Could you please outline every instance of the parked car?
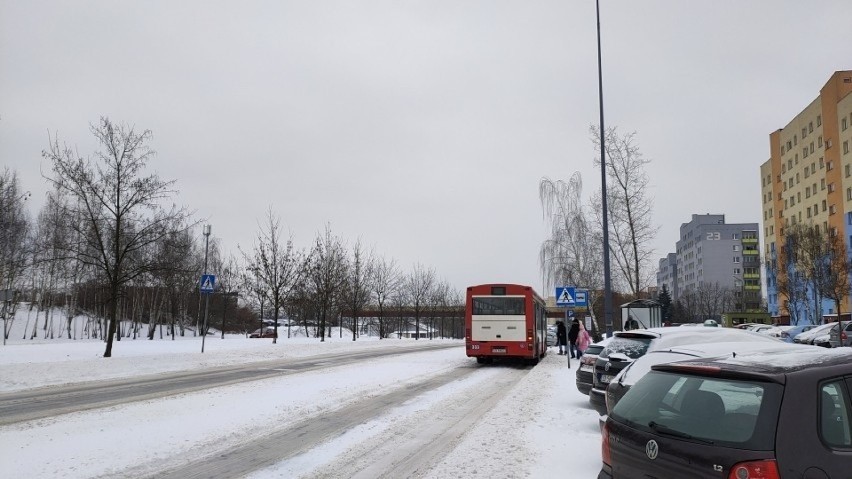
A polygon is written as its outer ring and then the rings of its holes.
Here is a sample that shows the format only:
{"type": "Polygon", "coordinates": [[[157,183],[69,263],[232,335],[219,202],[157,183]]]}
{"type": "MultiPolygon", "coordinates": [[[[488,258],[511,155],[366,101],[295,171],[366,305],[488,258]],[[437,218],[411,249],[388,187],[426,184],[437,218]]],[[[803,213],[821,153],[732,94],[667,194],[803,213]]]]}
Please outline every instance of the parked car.
{"type": "Polygon", "coordinates": [[[272,338],[276,337],[275,328],[267,327],[256,330],[249,335],[249,338],[272,338]]]}
{"type": "Polygon", "coordinates": [[[767,330],[761,331],[762,334],[764,334],[781,339],[783,333],[793,328],[794,326],[784,325],[782,326],[774,326],[767,330]]]}
{"type": "Polygon", "coordinates": [[[546,343],[548,347],[555,346],[557,341],[556,332],[556,326],[548,326],[546,336],[546,343]]]}
{"type": "Polygon", "coordinates": [[[852,379],[852,349],[791,348],[789,353],[700,359],[657,365],[628,391],[605,420],[602,432],[602,468],[597,479],[630,478],[654,478],[729,479],[797,477],[850,478],[850,451],[852,447],[852,400],[849,393],[852,379]]]}
{"type": "Polygon", "coordinates": [[[831,348],[831,337],[830,332],[826,332],[819,336],[815,337],[813,341],[813,345],[822,347],[827,348],[831,348]]]}
{"type": "Polygon", "coordinates": [[[642,330],[623,331],[615,333],[610,343],[601,352],[595,363],[593,378],[593,386],[589,393],[590,404],[602,415],[606,413],[606,388],[617,374],[634,360],[643,355],[648,351],[672,347],[680,345],[712,342],[733,341],[743,342],[751,340],[755,337],[755,333],[731,328],[701,328],[657,328],[642,330]]]}
{"type": "Polygon", "coordinates": [[[802,325],[792,326],[785,330],[782,330],[780,334],[780,339],[788,343],[794,343],[796,337],[800,334],[814,329],[817,325],[808,324],[806,325],[802,325]]]}
{"type": "Polygon", "coordinates": [[[843,347],[852,345],[852,321],[844,321],[840,323],[833,323],[834,325],[830,330],[829,334],[830,336],[829,342],[831,347],[843,347]]]}
{"type": "Polygon", "coordinates": [[[758,324],[751,327],[747,330],[757,333],[762,333],[771,331],[775,326],[762,324],[758,324]]]}
{"type": "Polygon", "coordinates": [[[593,385],[593,379],[594,365],[597,358],[600,353],[606,346],[610,342],[611,338],[605,338],[604,340],[590,345],[581,357],[580,364],[576,372],[576,386],[581,393],[588,395],[593,385]]]}
{"type": "Polygon", "coordinates": [[[814,338],[827,334],[831,327],[831,324],[823,324],[815,327],[810,330],[800,334],[794,338],[794,343],[807,344],[814,344],[814,338]]]}
{"type": "Polygon", "coordinates": [[[611,412],[615,405],[634,384],[648,373],[654,365],[697,358],[705,358],[726,356],[731,357],[737,357],[747,354],[770,354],[777,351],[784,352],[789,348],[810,349],[803,345],[793,345],[760,335],[750,335],[750,340],[746,342],[741,341],[704,343],[685,345],[651,351],[634,361],[620,372],[606,388],[606,399],[607,413],[611,412]]]}

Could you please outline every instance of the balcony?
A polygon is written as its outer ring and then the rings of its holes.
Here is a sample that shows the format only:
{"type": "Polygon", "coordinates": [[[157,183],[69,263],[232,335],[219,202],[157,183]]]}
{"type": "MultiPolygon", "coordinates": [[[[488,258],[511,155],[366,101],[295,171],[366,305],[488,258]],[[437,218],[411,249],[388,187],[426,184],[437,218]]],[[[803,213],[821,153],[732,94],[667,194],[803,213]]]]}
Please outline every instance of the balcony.
{"type": "Polygon", "coordinates": [[[759,250],[757,249],[743,249],[742,253],[745,255],[759,255],[759,250]]]}
{"type": "Polygon", "coordinates": [[[760,279],[761,275],[759,273],[757,274],[744,274],[743,277],[745,279],[760,279]]]}
{"type": "Polygon", "coordinates": [[[758,243],[758,239],[756,238],[742,238],[741,242],[744,244],[756,244],[758,243]]]}

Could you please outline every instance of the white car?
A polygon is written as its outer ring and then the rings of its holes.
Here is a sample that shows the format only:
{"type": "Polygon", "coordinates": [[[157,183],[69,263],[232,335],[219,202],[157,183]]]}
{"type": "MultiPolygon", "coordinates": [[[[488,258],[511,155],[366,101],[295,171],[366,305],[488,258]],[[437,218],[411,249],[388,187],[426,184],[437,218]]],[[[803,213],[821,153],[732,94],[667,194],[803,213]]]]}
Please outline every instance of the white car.
{"type": "Polygon", "coordinates": [[[794,343],[805,344],[814,344],[815,338],[823,336],[828,334],[833,324],[824,324],[816,327],[808,331],[802,333],[798,335],[794,338],[794,343]]]}
{"type": "Polygon", "coordinates": [[[654,365],[698,358],[750,355],[757,354],[769,354],[786,351],[791,348],[811,349],[805,346],[792,344],[775,340],[770,335],[763,338],[758,334],[749,341],[728,341],[683,345],[651,351],[638,358],[620,372],[607,387],[606,396],[607,412],[611,411],[614,406],[635,383],[649,372],[654,365]]]}

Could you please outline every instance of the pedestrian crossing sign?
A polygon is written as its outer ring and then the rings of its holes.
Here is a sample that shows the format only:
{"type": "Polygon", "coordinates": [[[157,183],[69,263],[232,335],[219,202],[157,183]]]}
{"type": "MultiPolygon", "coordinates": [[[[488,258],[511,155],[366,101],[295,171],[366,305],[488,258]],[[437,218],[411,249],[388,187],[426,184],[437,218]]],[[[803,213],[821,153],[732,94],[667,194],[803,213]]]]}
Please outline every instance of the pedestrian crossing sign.
{"type": "Polygon", "coordinates": [[[216,279],[215,275],[210,274],[206,274],[201,276],[200,283],[200,292],[204,294],[210,294],[214,292],[215,283],[215,279],[216,279]]]}
{"type": "Polygon", "coordinates": [[[556,287],[556,306],[575,306],[575,287],[556,287]]]}

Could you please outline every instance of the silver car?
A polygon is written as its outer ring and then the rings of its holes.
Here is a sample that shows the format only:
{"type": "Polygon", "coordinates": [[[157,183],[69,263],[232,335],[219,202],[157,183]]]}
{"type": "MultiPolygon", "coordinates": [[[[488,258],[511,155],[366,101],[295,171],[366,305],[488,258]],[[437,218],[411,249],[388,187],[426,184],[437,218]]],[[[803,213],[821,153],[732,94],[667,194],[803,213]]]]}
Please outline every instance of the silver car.
{"type": "Polygon", "coordinates": [[[829,334],[829,342],[832,347],[852,346],[852,321],[844,321],[839,324],[834,322],[829,334]]]}

